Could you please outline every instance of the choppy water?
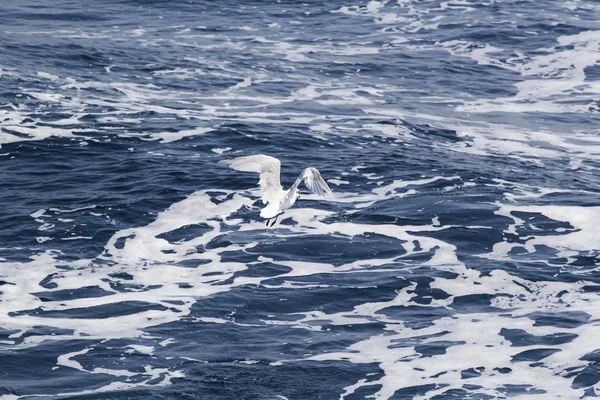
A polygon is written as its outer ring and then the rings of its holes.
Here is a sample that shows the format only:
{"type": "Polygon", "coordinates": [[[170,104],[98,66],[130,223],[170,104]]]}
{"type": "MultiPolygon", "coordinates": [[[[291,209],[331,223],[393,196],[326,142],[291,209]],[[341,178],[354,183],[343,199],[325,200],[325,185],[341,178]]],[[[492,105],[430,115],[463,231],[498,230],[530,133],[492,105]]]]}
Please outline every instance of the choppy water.
{"type": "Polygon", "coordinates": [[[600,4],[596,1],[304,1],[6,1],[0,3],[0,398],[170,399],[175,398],[230,399],[580,399],[600,395],[600,200],[600,4]],[[282,182],[287,188],[306,165],[318,168],[337,194],[330,202],[307,195],[270,230],[260,218],[256,175],[229,170],[217,164],[223,158],[263,153],[282,159],[282,182]]]}

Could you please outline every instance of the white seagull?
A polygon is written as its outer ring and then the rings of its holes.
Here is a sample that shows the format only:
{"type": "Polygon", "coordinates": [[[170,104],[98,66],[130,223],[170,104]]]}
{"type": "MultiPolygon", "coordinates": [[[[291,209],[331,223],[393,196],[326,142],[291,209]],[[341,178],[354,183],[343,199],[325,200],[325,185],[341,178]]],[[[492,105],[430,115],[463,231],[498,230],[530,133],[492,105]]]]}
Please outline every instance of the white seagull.
{"type": "Polygon", "coordinates": [[[252,172],[260,173],[260,177],[259,184],[261,188],[261,197],[263,204],[268,204],[261,211],[260,216],[267,219],[266,225],[271,227],[276,223],[278,216],[288,209],[291,208],[300,197],[298,189],[300,182],[304,181],[305,186],[313,193],[323,196],[333,196],[333,192],[321,176],[317,169],[310,167],[304,170],[288,190],[283,190],[280,181],[280,170],[281,162],[276,158],[265,155],[254,155],[250,156],[246,156],[220,161],[220,163],[239,171],[252,172]],[[270,226],[270,219],[274,219],[270,226]]]}

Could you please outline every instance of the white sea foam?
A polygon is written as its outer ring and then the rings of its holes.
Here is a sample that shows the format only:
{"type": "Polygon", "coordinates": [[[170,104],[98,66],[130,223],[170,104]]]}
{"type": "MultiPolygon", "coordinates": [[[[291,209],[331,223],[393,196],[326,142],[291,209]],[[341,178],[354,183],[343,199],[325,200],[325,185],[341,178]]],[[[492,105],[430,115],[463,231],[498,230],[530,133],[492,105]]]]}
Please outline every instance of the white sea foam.
{"type": "MultiPolygon", "coordinates": [[[[580,335],[571,343],[551,346],[562,350],[543,361],[547,368],[533,371],[524,363],[515,363],[511,359],[516,353],[537,347],[513,348],[499,333],[501,328],[522,329],[533,335],[549,335],[565,330],[548,326],[537,326],[526,316],[535,311],[585,311],[594,318],[600,318],[600,301],[592,294],[578,290],[586,283],[531,282],[498,269],[484,276],[468,268],[458,259],[454,245],[418,233],[446,230],[435,218],[430,225],[409,226],[361,224],[345,222],[323,222],[332,212],[308,208],[289,209],[285,216],[296,223],[284,227],[296,235],[343,235],[350,237],[374,233],[400,240],[405,256],[380,259],[363,259],[337,266],[327,263],[273,260],[263,257],[256,262],[271,262],[290,268],[279,275],[282,283],[268,287],[294,288],[306,286],[291,278],[321,274],[381,273],[391,262],[401,269],[429,267],[459,274],[457,278],[436,278],[429,285],[450,294],[447,299],[432,299],[429,307],[449,308],[455,297],[473,294],[499,294],[492,304],[502,310],[497,312],[458,314],[433,320],[431,327],[412,329],[384,313],[385,308],[410,305],[414,284],[398,291],[396,297],[388,301],[360,303],[353,310],[331,313],[315,310],[305,310],[292,320],[269,318],[261,323],[289,325],[299,329],[322,330],[324,324],[357,325],[380,321],[386,325],[385,335],[375,335],[351,345],[344,351],[306,356],[311,360],[345,360],[356,363],[377,363],[385,375],[369,383],[363,378],[345,388],[345,397],[366,385],[382,385],[374,398],[388,399],[399,389],[413,385],[435,383],[440,385],[427,396],[462,386],[461,370],[483,366],[481,375],[470,379],[470,383],[481,386],[477,392],[495,396],[506,383],[528,385],[566,397],[582,394],[580,390],[571,388],[570,381],[559,376],[565,369],[586,365],[578,358],[595,348],[596,327],[586,324],[568,331],[580,335]],[[411,339],[415,343],[426,344],[441,340],[456,343],[444,353],[425,358],[415,351],[414,345],[398,347],[393,344],[411,339]],[[410,258],[417,254],[429,254],[428,259],[413,265],[410,258]],[[500,375],[493,368],[506,367],[513,369],[509,374],[500,375]]],[[[157,215],[156,220],[148,225],[119,231],[107,243],[103,258],[114,264],[108,268],[97,265],[93,272],[84,268],[61,271],[61,276],[54,279],[57,291],[95,285],[111,292],[112,296],[66,300],[62,306],[53,302],[42,302],[34,293],[40,290],[37,283],[56,271],[54,256],[50,251],[35,257],[28,263],[0,263],[0,275],[15,284],[3,286],[2,300],[4,305],[0,318],[3,327],[24,332],[37,325],[48,324],[94,338],[140,337],[144,328],[176,320],[188,314],[197,297],[230,290],[239,285],[258,284],[268,277],[238,277],[225,284],[234,273],[252,267],[252,263],[222,262],[220,252],[250,249],[255,243],[233,244],[196,253],[196,247],[205,245],[218,236],[225,234],[235,225],[239,234],[250,233],[254,235],[265,229],[261,222],[252,222],[241,225],[230,217],[243,208],[253,206],[253,199],[229,192],[232,196],[216,205],[207,192],[201,190],[157,215]],[[105,318],[100,326],[93,320],[61,318],[48,319],[35,315],[9,316],[9,313],[43,306],[45,311],[93,307],[127,301],[142,301],[161,304],[171,298],[177,298],[183,305],[168,304],[168,310],[146,311],[131,315],[105,318]],[[159,284],[159,288],[146,291],[115,292],[103,278],[120,270],[129,274],[133,283],[146,287],[159,284]],[[186,239],[171,242],[158,236],[177,229],[206,223],[207,230],[186,239]],[[176,263],[196,259],[211,260],[199,268],[181,268],[176,263]],[[192,285],[183,291],[177,284],[184,282],[192,285]],[[221,272],[219,276],[206,276],[206,272],[221,272]]],[[[540,213],[553,220],[568,222],[576,229],[559,232],[554,236],[537,236],[525,239],[532,252],[540,245],[578,254],[595,251],[599,233],[599,208],[543,206],[519,206],[512,204],[497,204],[497,214],[510,217],[515,225],[524,223],[523,219],[515,217],[512,212],[540,213]]],[[[442,181],[453,187],[459,177],[432,177],[411,181],[398,181],[376,189],[365,198],[374,201],[402,194],[396,190],[412,187],[417,190],[424,185],[442,181]]],[[[85,371],[76,358],[91,349],[59,356],[58,364],[87,372],[131,376],[140,372],[99,368],[85,371]]],[[[334,200],[358,205],[366,196],[342,195],[334,200]]],[[[149,355],[153,354],[154,346],[130,345],[127,350],[149,355]]],[[[198,323],[233,323],[229,320],[199,317],[198,323]]],[[[493,252],[483,257],[510,258],[506,247],[500,255],[496,246],[493,252]]],[[[149,377],[159,377],[159,368],[140,373],[149,377]]],[[[30,339],[22,345],[29,346],[44,340],[43,336],[30,339]]],[[[178,372],[170,370],[162,382],[167,384],[178,372]]],[[[45,219],[45,210],[39,210],[31,215],[37,219],[45,219]]],[[[72,267],[87,265],[91,260],[80,260],[72,267]]],[[[169,339],[159,345],[168,345],[169,339]]]]}
{"type": "Polygon", "coordinates": [[[56,81],[60,79],[58,76],[49,73],[43,72],[37,72],[37,74],[39,77],[53,81],[56,81]]]}
{"type": "Polygon", "coordinates": [[[231,150],[231,147],[227,147],[225,148],[215,148],[211,149],[211,151],[217,154],[221,154],[220,155],[231,150]]]}
{"type": "MultiPolygon", "coordinates": [[[[13,125],[8,124],[4,125],[5,131],[0,134],[0,145],[24,141],[43,140],[52,137],[65,137],[69,138],[74,137],[73,132],[75,130],[62,129],[54,127],[37,125],[39,126],[31,125],[27,126],[23,125],[13,125]],[[21,135],[10,134],[10,132],[21,134],[21,135]]],[[[76,136],[82,138],[85,136],[76,136]]]]}
{"type": "Polygon", "coordinates": [[[187,137],[193,136],[200,135],[213,131],[213,128],[196,128],[194,129],[184,130],[176,132],[171,132],[153,133],[149,136],[153,139],[158,140],[162,143],[169,143],[180,140],[187,137]]]}
{"type": "Polygon", "coordinates": [[[518,92],[512,97],[470,101],[458,106],[456,110],[468,112],[509,112],[518,113],[525,112],[568,113],[579,112],[586,113],[597,109],[596,100],[600,92],[600,83],[586,79],[585,69],[595,65],[600,61],[600,31],[585,31],[575,35],[561,36],[557,38],[558,45],[548,49],[539,49],[543,54],[530,57],[523,55],[502,61],[487,55],[503,50],[487,45],[478,46],[468,42],[452,41],[442,43],[452,54],[468,56],[481,64],[492,65],[520,73],[526,80],[515,84],[518,92]]]}
{"type": "MultiPolygon", "coordinates": [[[[596,161],[600,160],[600,152],[597,147],[598,139],[596,135],[589,132],[578,132],[568,135],[550,131],[540,128],[536,130],[526,127],[515,126],[507,124],[472,121],[468,124],[464,124],[462,119],[423,114],[413,114],[380,107],[378,108],[365,108],[364,111],[375,116],[383,116],[395,118],[409,118],[441,128],[455,131],[458,138],[463,138],[464,142],[447,146],[447,150],[482,155],[495,155],[502,154],[521,161],[525,164],[543,166],[546,159],[552,161],[559,159],[568,159],[572,167],[582,168],[583,162],[592,160],[596,161]]],[[[593,166],[588,165],[583,168],[589,170],[596,170],[593,166]]],[[[434,146],[446,146],[442,143],[435,143],[434,146]]]]}

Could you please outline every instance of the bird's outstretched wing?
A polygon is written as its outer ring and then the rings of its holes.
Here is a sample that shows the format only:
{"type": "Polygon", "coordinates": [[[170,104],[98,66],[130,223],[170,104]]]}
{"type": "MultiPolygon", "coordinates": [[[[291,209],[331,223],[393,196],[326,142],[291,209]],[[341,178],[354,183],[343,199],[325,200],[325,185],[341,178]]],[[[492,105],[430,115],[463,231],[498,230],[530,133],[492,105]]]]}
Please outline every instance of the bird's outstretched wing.
{"type": "Polygon", "coordinates": [[[310,167],[305,169],[302,173],[297,179],[291,188],[289,193],[293,193],[295,191],[291,189],[297,189],[298,185],[303,181],[306,187],[312,192],[318,195],[327,197],[330,196],[334,196],[332,191],[322,177],[317,169],[310,167]]]}
{"type": "Polygon", "coordinates": [[[244,156],[232,159],[220,161],[221,164],[227,165],[233,169],[240,171],[260,173],[260,177],[259,184],[261,188],[261,198],[264,204],[274,201],[278,201],[281,195],[282,188],[280,182],[280,161],[276,158],[264,155],[254,155],[250,156],[244,156]]]}

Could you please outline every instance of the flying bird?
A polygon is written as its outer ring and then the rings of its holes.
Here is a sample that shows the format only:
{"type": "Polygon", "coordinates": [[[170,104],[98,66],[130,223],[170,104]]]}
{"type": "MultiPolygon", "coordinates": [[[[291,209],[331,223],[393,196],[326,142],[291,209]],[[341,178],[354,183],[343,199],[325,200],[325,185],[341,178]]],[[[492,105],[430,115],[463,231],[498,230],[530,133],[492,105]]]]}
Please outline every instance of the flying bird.
{"type": "Polygon", "coordinates": [[[317,169],[311,167],[304,169],[291,187],[287,190],[283,189],[280,182],[280,172],[281,162],[276,158],[265,155],[251,155],[220,161],[220,163],[228,166],[235,170],[249,172],[261,173],[259,183],[261,190],[261,196],[262,202],[267,205],[261,210],[260,216],[266,219],[266,225],[271,227],[276,223],[278,216],[288,209],[291,208],[300,197],[298,189],[299,184],[303,181],[306,187],[312,192],[318,195],[325,196],[334,196],[332,191],[322,177],[317,169]]]}

